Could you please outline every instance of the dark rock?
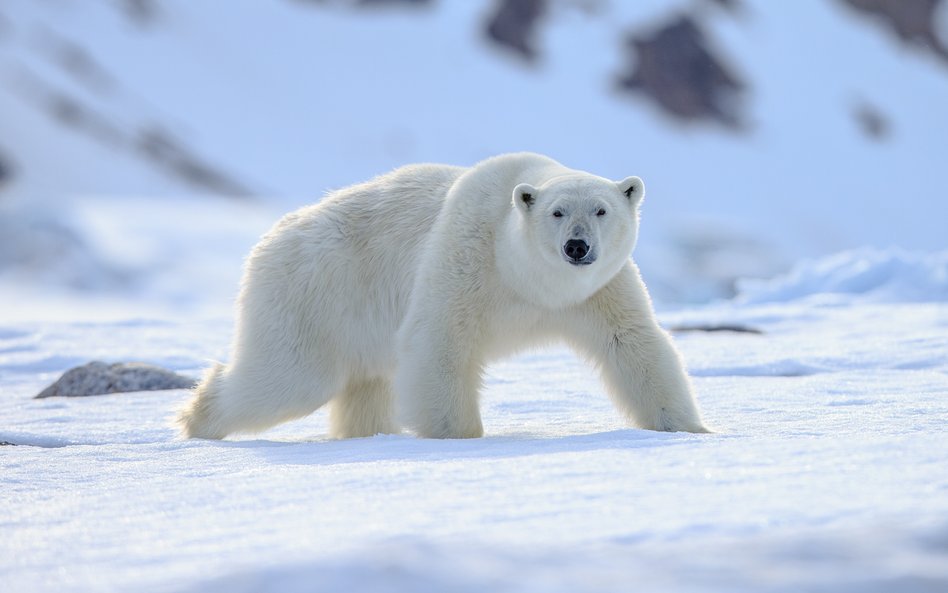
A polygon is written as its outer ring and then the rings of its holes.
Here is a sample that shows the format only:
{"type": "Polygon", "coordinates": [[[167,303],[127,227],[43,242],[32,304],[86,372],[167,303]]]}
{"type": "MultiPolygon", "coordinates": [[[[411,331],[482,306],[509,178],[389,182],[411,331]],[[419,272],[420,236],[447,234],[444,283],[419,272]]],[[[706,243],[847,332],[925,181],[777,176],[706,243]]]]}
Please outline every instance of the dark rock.
{"type": "Polygon", "coordinates": [[[125,16],[136,25],[140,27],[147,27],[153,24],[159,19],[161,11],[159,0],[118,0],[117,5],[125,16]]]}
{"type": "Polygon", "coordinates": [[[0,152],[0,189],[9,180],[12,175],[12,169],[5,158],[0,152]]]}
{"type": "Polygon", "coordinates": [[[385,7],[389,6],[398,7],[413,7],[429,5],[432,0],[358,0],[358,4],[361,6],[370,7],[385,7]]]}
{"type": "Polygon", "coordinates": [[[732,12],[737,12],[743,9],[743,7],[740,0],[707,0],[712,4],[719,6],[732,12]]]}
{"type": "Polygon", "coordinates": [[[915,44],[933,52],[948,64],[948,46],[938,35],[936,29],[936,15],[944,0],[840,0],[845,4],[860,12],[880,18],[890,30],[896,34],[903,42],[915,44]]]}
{"type": "Polygon", "coordinates": [[[867,103],[859,103],[853,110],[853,115],[860,128],[866,136],[873,140],[879,141],[884,140],[890,135],[891,129],[891,125],[889,120],[883,113],[873,106],[867,103]]]}
{"type": "Polygon", "coordinates": [[[101,143],[114,148],[121,148],[123,144],[123,133],[120,126],[111,118],[94,108],[89,104],[54,87],[27,72],[22,72],[18,81],[18,92],[25,98],[44,110],[55,120],[101,143]]]}
{"type": "Polygon", "coordinates": [[[246,186],[201,159],[195,154],[191,152],[169,134],[157,127],[149,127],[140,131],[136,139],[136,148],[145,156],[157,164],[193,185],[204,188],[216,194],[232,197],[246,197],[252,193],[246,186]]]}
{"type": "Polygon", "coordinates": [[[36,399],[51,397],[79,397],[126,392],[192,388],[196,384],[195,380],[156,366],[136,362],[111,364],[95,361],[82,366],[68,370],[54,383],[37,395],[36,399]]]}
{"type": "Polygon", "coordinates": [[[105,94],[113,90],[117,86],[115,81],[106,69],[85,49],[74,42],[47,29],[40,29],[37,41],[40,49],[48,60],[84,87],[98,94],[105,94]]]}
{"type": "Polygon", "coordinates": [[[734,128],[741,127],[739,99],[746,86],[728,68],[722,59],[712,52],[705,35],[692,17],[685,15],[677,18],[672,22],[655,30],[630,36],[626,44],[633,54],[634,69],[619,79],[620,88],[627,91],[645,94],[671,115],[687,121],[713,120],[734,128]]]}
{"type": "Polygon", "coordinates": [[[761,330],[753,327],[736,324],[701,324],[697,325],[683,325],[670,328],[672,332],[680,333],[687,332],[703,332],[714,333],[719,332],[742,333],[757,335],[761,335],[765,332],[761,330]]]}
{"type": "Polygon", "coordinates": [[[521,57],[530,61],[535,60],[538,55],[538,51],[534,45],[536,32],[539,22],[547,11],[547,0],[502,0],[497,3],[495,10],[488,20],[485,31],[489,40],[503,48],[512,51],[521,57]]]}
{"type": "MultiPolygon", "coordinates": [[[[352,7],[359,8],[412,8],[429,6],[433,3],[432,0],[347,0],[346,4],[352,7]]],[[[301,4],[316,5],[323,5],[327,4],[327,0],[293,0],[301,4]]]]}

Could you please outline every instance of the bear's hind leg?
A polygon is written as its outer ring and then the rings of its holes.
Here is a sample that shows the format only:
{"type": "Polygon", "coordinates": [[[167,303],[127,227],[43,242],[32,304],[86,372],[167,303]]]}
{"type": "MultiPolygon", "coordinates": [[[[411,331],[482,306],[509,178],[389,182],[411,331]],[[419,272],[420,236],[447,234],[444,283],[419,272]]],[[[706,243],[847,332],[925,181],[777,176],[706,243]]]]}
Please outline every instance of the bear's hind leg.
{"type": "MultiPolygon", "coordinates": [[[[400,419],[419,436],[425,438],[477,438],[483,436],[483,428],[479,409],[478,394],[481,383],[481,366],[471,361],[466,364],[461,360],[469,358],[462,353],[463,347],[450,345],[450,339],[444,334],[440,340],[422,331],[406,332],[401,346],[402,356],[394,380],[398,401],[400,419]]],[[[462,345],[470,342],[460,338],[456,342],[462,345]]]]}
{"type": "Polygon", "coordinates": [[[184,408],[180,410],[176,418],[176,422],[185,438],[223,439],[228,433],[219,421],[216,410],[220,389],[221,375],[224,369],[224,365],[216,362],[213,367],[208,370],[200,383],[194,388],[192,397],[184,408]]]}
{"type": "Polygon", "coordinates": [[[377,377],[365,380],[352,380],[342,392],[333,399],[330,408],[330,431],[333,438],[349,438],[373,436],[377,434],[391,434],[399,432],[392,419],[393,411],[393,398],[390,383],[386,378],[377,377]]]}
{"type": "Polygon", "coordinates": [[[232,433],[251,433],[260,432],[278,424],[308,415],[329,401],[341,388],[342,381],[332,374],[303,372],[298,368],[289,368],[281,372],[271,368],[264,372],[251,372],[245,367],[216,364],[195,389],[193,398],[178,415],[177,422],[185,438],[221,439],[232,433]]]}

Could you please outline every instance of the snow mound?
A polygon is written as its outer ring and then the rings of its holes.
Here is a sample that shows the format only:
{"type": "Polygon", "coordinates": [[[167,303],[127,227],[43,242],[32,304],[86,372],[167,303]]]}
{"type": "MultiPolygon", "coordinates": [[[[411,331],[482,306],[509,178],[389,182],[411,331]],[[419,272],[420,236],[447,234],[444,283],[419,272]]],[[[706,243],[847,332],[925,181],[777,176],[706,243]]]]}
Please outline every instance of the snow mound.
{"type": "Polygon", "coordinates": [[[820,259],[800,262],[787,274],[768,280],[743,280],[738,283],[738,301],[749,303],[786,302],[814,296],[842,295],[866,302],[948,302],[948,251],[927,253],[911,252],[898,249],[880,250],[871,247],[843,252],[820,259]]]}

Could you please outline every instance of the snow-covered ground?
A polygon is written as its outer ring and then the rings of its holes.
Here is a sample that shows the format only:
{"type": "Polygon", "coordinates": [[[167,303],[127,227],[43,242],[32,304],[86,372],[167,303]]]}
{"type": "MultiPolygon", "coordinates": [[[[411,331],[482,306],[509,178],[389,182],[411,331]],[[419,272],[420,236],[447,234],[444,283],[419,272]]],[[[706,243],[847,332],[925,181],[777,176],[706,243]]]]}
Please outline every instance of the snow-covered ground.
{"type": "Polygon", "coordinates": [[[188,397],[182,390],[73,399],[29,399],[65,368],[91,359],[142,360],[196,375],[208,359],[225,357],[232,321],[228,314],[181,319],[131,318],[95,321],[3,321],[0,325],[0,440],[18,445],[0,447],[0,581],[8,591],[778,591],[941,591],[948,585],[948,308],[943,298],[948,272],[945,257],[915,258],[900,254],[854,252],[806,265],[741,300],[666,313],[662,321],[671,328],[731,324],[763,333],[676,332],[713,435],[654,433],[624,426],[602,392],[593,371],[565,350],[542,350],[491,366],[484,401],[485,438],[465,441],[420,440],[407,435],[327,441],[325,412],[252,437],[216,442],[177,440],[169,416],[188,397]],[[873,283],[844,282],[844,276],[877,279],[873,283]],[[905,286],[925,286],[931,299],[905,286]]]}

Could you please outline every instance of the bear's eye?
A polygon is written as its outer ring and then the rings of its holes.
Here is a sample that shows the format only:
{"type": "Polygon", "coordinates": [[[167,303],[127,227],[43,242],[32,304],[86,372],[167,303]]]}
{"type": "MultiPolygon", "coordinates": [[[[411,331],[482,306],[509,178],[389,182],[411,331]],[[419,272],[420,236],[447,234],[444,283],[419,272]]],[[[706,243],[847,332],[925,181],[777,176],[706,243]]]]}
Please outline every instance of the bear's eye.
{"type": "Polygon", "coordinates": [[[598,216],[604,216],[606,213],[605,209],[599,209],[596,214],[598,216]]]}
{"type": "Polygon", "coordinates": [[[563,216],[563,215],[562,211],[558,210],[556,210],[553,212],[553,216],[559,218],[563,216]]]}

